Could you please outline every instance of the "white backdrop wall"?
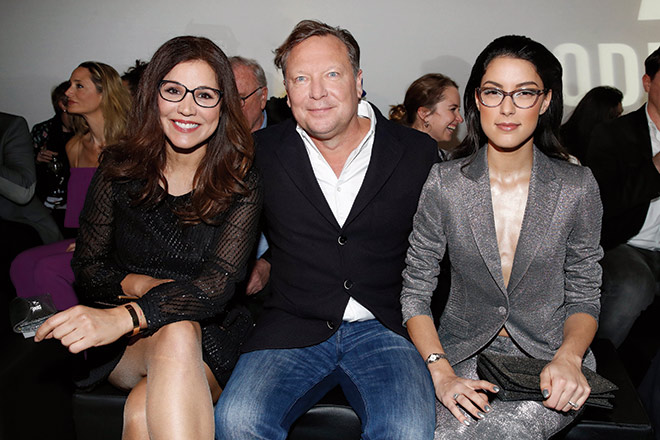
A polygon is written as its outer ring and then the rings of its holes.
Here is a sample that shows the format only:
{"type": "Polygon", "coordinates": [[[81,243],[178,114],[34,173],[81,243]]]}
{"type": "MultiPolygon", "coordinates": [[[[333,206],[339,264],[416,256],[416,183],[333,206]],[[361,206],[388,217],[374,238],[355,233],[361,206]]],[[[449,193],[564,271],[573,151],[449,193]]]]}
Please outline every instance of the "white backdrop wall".
{"type": "Polygon", "coordinates": [[[543,43],[557,55],[564,65],[565,96],[567,113],[591,87],[603,84],[615,85],[625,93],[624,105],[628,112],[646,100],[641,84],[644,57],[660,45],[660,0],[401,0],[397,1],[377,0],[290,1],[262,0],[225,1],[221,0],[1,0],[0,21],[0,111],[23,115],[30,125],[51,117],[50,89],[67,78],[81,61],[94,60],[109,63],[121,73],[138,59],[148,60],[160,44],[177,35],[199,35],[211,38],[229,55],[241,55],[257,59],[267,72],[271,95],[283,95],[281,76],[272,63],[272,50],[280,44],[299,20],[312,17],[350,30],[361,46],[365,88],[369,99],[385,113],[392,104],[401,102],[408,84],[424,73],[439,72],[449,75],[463,88],[473,61],[486,44],[498,36],[511,33],[527,35],[543,43]]]}

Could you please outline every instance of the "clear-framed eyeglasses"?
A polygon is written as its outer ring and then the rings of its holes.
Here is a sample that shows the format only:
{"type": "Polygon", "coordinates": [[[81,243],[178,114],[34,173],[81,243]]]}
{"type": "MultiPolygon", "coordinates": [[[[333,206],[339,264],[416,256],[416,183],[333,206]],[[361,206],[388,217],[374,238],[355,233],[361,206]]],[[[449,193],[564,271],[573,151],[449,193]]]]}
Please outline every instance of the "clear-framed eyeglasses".
{"type": "Polygon", "coordinates": [[[263,86],[260,86],[247,95],[242,97],[240,97],[241,101],[241,105],[243,108],[246,104],[247,99],[248,99],[255,94],[255,93],[263,88],[263,86]]]}
{"type": "Polygon", "coordinates": [[[182,84],[175,81],[165,80],[160,81],[158,90],[161,97],[165,100],[171,102],[179,102],[183,100],[188,93],[192,94],[195,103],[201,107],[208,108],[212,108],[218,105],[223,95],[223,92],[217,89],[208,87],[198,87],[192,90],[189,89],[182,84]]]}
{"type": "Polygon", "coordinates": [[[506,92],[500,89],[492,87],[476,88],[478,99],[483,105],[490,108],[497,107],[502,104],[502,103],[507,96],[511,97],[514,106],[520,109],[527,109],[532,107],[537,103],[540,96],[545,95],[548,91],[548,89],[518,89],[510,92],[506,92]]]}

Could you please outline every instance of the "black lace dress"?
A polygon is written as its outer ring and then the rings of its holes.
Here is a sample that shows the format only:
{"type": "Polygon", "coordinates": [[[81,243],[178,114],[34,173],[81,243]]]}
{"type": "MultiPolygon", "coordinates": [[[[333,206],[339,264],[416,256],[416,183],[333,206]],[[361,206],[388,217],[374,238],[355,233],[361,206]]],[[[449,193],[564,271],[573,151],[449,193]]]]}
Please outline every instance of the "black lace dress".
{"type": "MultiPolygon", "coordinates": [[[[137,181],[123,183],[108,180],[98,171],[90,186],[82,213],[72,266],[75,274],[77,292],[82,304],[97,307],[112,306],[124,303],[118,296],[123,295],[120,283],[127,274],[134,273],[175,281],[157,286],[136,301],[144,312],[148,325],[140,337],[147,337],[166,324],[184,320],[197,321],[201,324],[203,356],[221,386],[225,384],[238,357],[240,346],[251,327],[251,320],[244,308],[231,306],[235,283],[245,275],[246,263],[255,243],[262,201],[261,183],[257,173],[252,170],[245,179],[250,192],[247,196],[236,197],[230,207],[216,218],[216,224],[183,225],[172,211],[175,206],[189,202],[191,194],[176,196],[166,195],[165,199],[155,206],[135,205],[131,196],[141,187],[137,181]]],[[[76,381],[80,387],[90,387],[106,378],[118,363],[129,341],[123,337],[112,344],[87,350],[89,376],[76,381]]]]}

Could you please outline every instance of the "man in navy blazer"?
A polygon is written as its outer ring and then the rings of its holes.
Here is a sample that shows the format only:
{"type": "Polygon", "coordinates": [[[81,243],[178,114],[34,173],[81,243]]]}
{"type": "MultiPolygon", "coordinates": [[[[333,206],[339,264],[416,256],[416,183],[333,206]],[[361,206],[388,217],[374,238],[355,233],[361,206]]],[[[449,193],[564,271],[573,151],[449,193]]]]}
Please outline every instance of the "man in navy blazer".
{"type": "Polygon", "coordinates": [[[658,293],[657,284],[660,279],[660,75],[660,47],[645,60],[645,74],[642,79],[645,90],[648,94],[648,102],[638,110],[595,128],[588,149],[588,162],[599,184],[604,210],[601,242],[606,252],[601,263],[603,267],[603,280],[601,298],[601,309],[598,336],[610,339],[617,347],[623,342],[639,314],[651,304],[658,293]]]}
{"type": "Polygon", "coordinates": [[[275,64],[282,68],[289,103],[295,119],[258,131],[256,164],[263,177],[265,229],[270,246],[271,296],[215,409],[217,439],[284,439],[292,423],[338,383],[361,419],[364,438],[432,439],[435,421],[433,386],[423,360],[405,335],[399,300],[405,256],[418,198],[431,166],[438,160],[437,146],[428,136],[386,120],[374,107],[362,99],[362,72],[359,68],[359,45],[348,31],[308,19],[299,23],[276,53],[275,64]]]}

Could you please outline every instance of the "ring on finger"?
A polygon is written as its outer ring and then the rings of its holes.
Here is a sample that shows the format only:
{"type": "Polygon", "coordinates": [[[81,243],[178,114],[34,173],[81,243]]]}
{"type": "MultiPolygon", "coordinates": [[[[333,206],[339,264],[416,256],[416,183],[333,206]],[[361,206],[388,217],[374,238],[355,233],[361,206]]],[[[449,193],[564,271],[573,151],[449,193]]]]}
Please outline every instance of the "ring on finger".
{"type": "Polygon", "coordinates": [[[574,409],[578,408],[578,405],[575,403],[569,400],[568,403],[571,407],[576,408],[574,409]]]}
{"type": "Polygon", "coordinates": [[[458,398],[461,394],[457,393],[456,393],[452,396],[454,400],[457,400],[458,398]]]}

